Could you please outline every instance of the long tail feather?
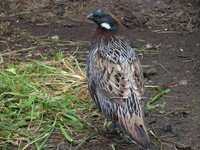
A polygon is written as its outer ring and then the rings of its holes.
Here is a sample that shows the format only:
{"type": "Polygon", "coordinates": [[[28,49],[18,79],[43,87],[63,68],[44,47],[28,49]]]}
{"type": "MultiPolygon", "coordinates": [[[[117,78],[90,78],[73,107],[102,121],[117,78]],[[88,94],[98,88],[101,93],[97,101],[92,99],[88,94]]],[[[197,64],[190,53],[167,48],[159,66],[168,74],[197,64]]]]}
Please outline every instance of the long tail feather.
{"type": "Polygon", "coordinates": [[[149,137],[147,133],[146,127],[145,127],[143,119],[138,117],[135,113],[133,113],[130,115],[124,115],[123,113],[119,113],[118,116],[119,122],[123,131],[127,134],[132,141],[137,144],[145,150],[149,150],[150,148],[150,142],[149,137]]]}

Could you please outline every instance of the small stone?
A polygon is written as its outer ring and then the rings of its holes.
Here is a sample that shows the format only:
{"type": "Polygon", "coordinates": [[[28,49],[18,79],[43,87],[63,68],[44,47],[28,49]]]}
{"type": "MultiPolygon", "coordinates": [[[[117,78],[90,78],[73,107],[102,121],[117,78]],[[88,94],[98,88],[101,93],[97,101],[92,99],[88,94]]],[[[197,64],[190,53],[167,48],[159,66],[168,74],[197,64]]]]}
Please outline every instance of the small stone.
{"type": "Polygon", "coordinates": [[[173,133],[172,128],[173,127],[169,124],[166,124],[163,129],[165,131],[163,132],[168,132],[173,133]]]}
{"type": "Polygon", "coordinates": [[[53,36],[52,35],[51,39],[57,41],[59,40],[59,36],[57,35],[53,36]]]}
{"type": "Polygon", "coordinates": [[[181,80],[180,82],[179,80],[179,85],[187,85],[188,81],[187,83],[187,80],[181,80]]]}
{"type": "Polygon", "coordinates": [[[181,11],[177,13],[176,16],[178,18],[182,16],[183,16],[184,12],[185,11],[181,11]]]}
{"type": "Polygon", "coordinates": [[[150,76],[156,75],[157,74],[157,70],[155,68],[151,68],[147,70],[145,74],[145,77],[150,76]]]}

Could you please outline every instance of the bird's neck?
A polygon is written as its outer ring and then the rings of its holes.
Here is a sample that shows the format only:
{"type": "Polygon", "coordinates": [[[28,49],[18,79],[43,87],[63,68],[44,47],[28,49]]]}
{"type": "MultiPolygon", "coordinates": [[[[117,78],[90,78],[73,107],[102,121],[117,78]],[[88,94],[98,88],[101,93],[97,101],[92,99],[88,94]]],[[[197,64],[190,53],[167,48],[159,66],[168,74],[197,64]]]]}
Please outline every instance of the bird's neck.
{"type": "Polygon", "coordinates": [[[114,39],[117,34],[118,30],[108,30],[101,27],[98,27],[95,32],[94,36],[93,37],[93,43],[94,43],[104,40],[106,42],[107,41],[108,43],[111,39],[112,40],[113,37],[114,39]]]}

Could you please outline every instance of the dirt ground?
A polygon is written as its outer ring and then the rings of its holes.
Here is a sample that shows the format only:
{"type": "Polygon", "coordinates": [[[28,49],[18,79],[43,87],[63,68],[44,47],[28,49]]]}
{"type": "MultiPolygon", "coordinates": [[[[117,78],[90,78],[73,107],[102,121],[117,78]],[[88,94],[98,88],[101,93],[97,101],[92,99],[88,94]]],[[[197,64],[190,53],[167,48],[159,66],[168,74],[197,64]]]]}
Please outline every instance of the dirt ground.
{"type": "MultiPolygon", "coordinates": [[[[18,34],[22,31],[27,34],[48,39],[55,38],[59,38],[59,40],[74,41],[76,42],[83,41],[89,42],[96,27],[97,26],[84,18],[94,9],[101,8],[110,11],[121,19],[123,25],[122,30],[122,34],[130,41],[131,45],[137,49],[143,65],[149,65],[151,68],[144,68],[146,85],[158,85],[161,87],[169,87],[171,91],[159,99],[154,105],[158,106],[157,108],[145,111],[146,122],[151,141],[152,150],[200,150],[200,79],[199,81],[200,72],[200,1],[190,0],[123,0],[125,1],[116,0],[106,1],[102,0],[80,1],[72,0],[74,1],[58,0],[47,1],[31,0],[28,1],[17,0],[13,1],[1,1],[0,16],[1,21],[0,28],[0,52],[10,51],[37,45],[34,41],[18,34]]],[[[89,141],[88,141],[82,149],[108,150],[112,149],[113,144],[117,150],[123,149],[128,150],[138,148],[133,144],[124,140],[118,135],[103,132],[89,141]]],[[[0,56],[4,59],[4,63],[11,62],[27,61],[32,57],[40,59],[36,53],[51,54],[47,47],[37,47],[37,51],[29,51],[17,52],[18,55],[12,56],[0,56]]],[[[49,45],[56,51],[62,51],[64,55],[68,53],[72,53],[77,50],[76,56],[79,60],[84,61],[86,56],[89,45],[69,46],[61,50],[53,45],[49,45]]],[[[154,88],[146,88],[144,100],[145,105],[149,101],[158,90],[154,88]]],[[[58,149],[67,149],[65,144],[58,149]]],[[[101,122],[98,122],[97,127],[100,126],[101,122]]]]}

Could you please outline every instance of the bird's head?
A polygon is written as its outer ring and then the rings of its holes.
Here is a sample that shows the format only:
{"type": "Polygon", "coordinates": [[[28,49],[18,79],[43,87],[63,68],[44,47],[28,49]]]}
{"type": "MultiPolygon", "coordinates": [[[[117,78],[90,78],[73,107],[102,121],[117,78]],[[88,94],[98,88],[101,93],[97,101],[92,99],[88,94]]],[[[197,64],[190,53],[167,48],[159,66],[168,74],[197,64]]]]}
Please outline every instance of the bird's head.
{"type": "Polygon", "coordinates": [[[89,19],[95,22],[98,26],[107,30],[111,30],[116,31],[118,30],[118,22],[112,15],[108,13],[103,10],[97,9],[99,10],[94,11],[94,12],[87,16],[87,19],[89,19]]]}

